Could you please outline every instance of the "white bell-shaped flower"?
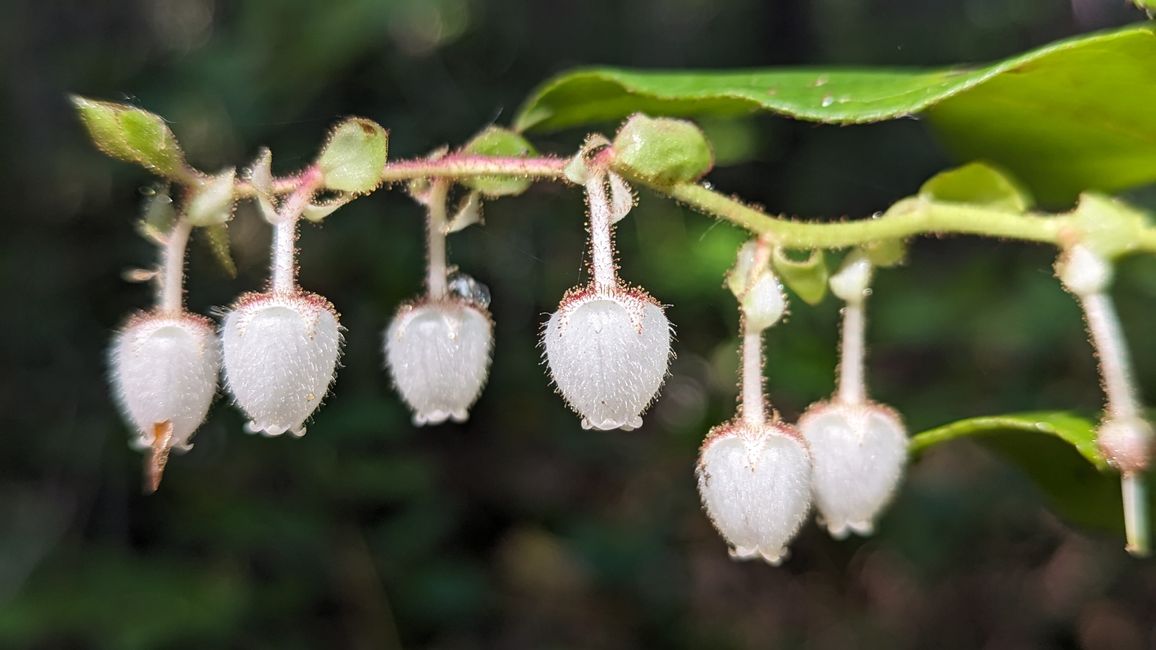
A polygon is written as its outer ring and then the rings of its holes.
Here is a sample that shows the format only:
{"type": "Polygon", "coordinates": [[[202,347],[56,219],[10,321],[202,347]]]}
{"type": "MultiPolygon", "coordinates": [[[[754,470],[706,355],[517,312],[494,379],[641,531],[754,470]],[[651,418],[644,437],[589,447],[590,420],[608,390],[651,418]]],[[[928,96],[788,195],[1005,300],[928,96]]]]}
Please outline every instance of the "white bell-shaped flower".
{"type": "Polygon", "coordinates": [[[478,397],[487,378],[493,341],[491,319],[485,308],[463,300],[448,299],[403,305],[385,332],[384,345],[387,362],[394,384],[414,413],[413,420],[416,425],[438,424],[450,419],[460,423],[468,419],[468,410],[478,397]]]}
{"type": "Polygon", "coordinates": [[[168,448],[186,452],[191,447],[190,438],[204,420],[216,391],[220,360],[218,343],[210,322],[206,319],[188,314],[174,315],[143,314],[132,319],[115,336],[110,356],[113,384],[120,407],[137,432],[134,447],[145,449],[154,447],[158,436],[170,436],[161,452],[166,454],[168,448]]]}
{"type": "Polygon", "coordinates": [[[812,405],[799,420],[798,427],[810,448],[814,464],[813,486],[816,505],[821,519],[833,537],[843,539],[852,531],[863,536],[873,533],[875,518],[890,501],[902,477],[906,463],[908,439],[905,428],[899,416],[890,408],[874,403],[852,404],[831,402],[812,405]]]}
{"type": "Polygon", "coordinates": [[[321,296],[302,292],[295,294],[250,294],[242,297],[225,317],[222,332],[226,383],[236,402],[250,418],[245,430],[270,436],[277,436],[287,431],[296,436],[305,435],[304,423],[320,404],[333,380],[341,343],[340,325],[334,307],[321,296]]]}
{"type": "Polygon", "coordinates": [[[732,557],[743,560],[759,558],[778,566],[787,555],[787,547],[807,517],[811,502],[811,460],[806,446],[792,427],[780,422],[754,426],[735,421],[713,428],[702,446],[696,472],[701,499],[709,517],[730,547],[732,557]]]}
{"type": "Polygon", "coordinates": [[[617,288],[602,292],[588,288],[569,292],[555,313],[550,316],[544,331],[545,354],[554,383],[570,407],[581,416],[583,428],[605,430],[616,429],[631,430],[641,426],[641,415],[652,402],[666,375],[671,349],[671,326],[660,305],[644,291],[617,288]]]}

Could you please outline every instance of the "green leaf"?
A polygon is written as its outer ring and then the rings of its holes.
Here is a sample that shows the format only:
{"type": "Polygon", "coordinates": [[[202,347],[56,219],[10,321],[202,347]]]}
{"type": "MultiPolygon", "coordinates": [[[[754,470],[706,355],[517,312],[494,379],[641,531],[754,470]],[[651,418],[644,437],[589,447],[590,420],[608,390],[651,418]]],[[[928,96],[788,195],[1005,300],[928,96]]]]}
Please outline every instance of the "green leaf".
{"type": "Polygon", "coordinates": [[[713,152],[701,129],[689,121],[666,118],[654,118],[641,114],[634,114],[620,129],[613,142],[615,169],[650,183],[665,186],[697,180],[707,173],[713,165],[713,152]]]}
{"type": "Polygon", "coordinates": [[[231,278],[235,278],[237,274],[236,266],[232,256],[227,223],[222,223],[207,226],[201,229],[204,233],[206,241],[213,255],[227,275],[231,278]]]}
{"type": "MultiPolygon", "coordinates": [[[[461,153],[468,155],[507,157],[523,157],[537,155],[536,151],[529,141],[516,132],[496,126],[490,126],[483,130],[462,147],[461,153]]],[[[532,183],[528,179],[513,177],[479,177],[463,179],[462,184],[491,198],[521,194],[529,188],[532,183]]]]}
{"type": "Polygon", "coordinates": [[[1056,437],[1069,445],[1097,470],[1103,472],[1111,471],[1095,444],[1095,423],[1085,418],[1066,412],[1035,412],[1029,413],[979,417],[962,420],[916,434],[911,439],[909,450],[914,454],[934,445],[961,438],[1021,433],[1040,434],[1056,437]]]}
{"type": "MultiPolygon", "coordinates": [[[[1044,494],[1050,506],[1068,521],[1079,525],[1124,534],[1119,474],[1109,467],[1095,445],[1095,423],[1091,420],[1068,412],[1037,412],[965,419],[917,434],[910,441],[910,453],[917,455],[930,447],[956,440],[972,438],[1019,468],[1044,494]]],[[[1149,517],[1156,513],[1156,496],[1149,490],[1149,517]]]]}
{"type": "Polygon", "coordinates": [[[616,120],[635,112],[682,117],[731,116],[764,111],[796,119],[835,124],[876,122],[926,113],[947,144],[965,159],[986,159],[1015,174],[1043,201],[1068,201],[1083,189],[1120,190],[1156,180],[1156,60],[1156,29],[1149,24],[1060,41],[989,66],[930,69],[785,68],[702,72],[643,71],[607,68],[577,70],[548,81],[531,96],[514,120],[517,130],[550,130],[616,120]]]}
{"type": "Polygon", "coordinates": [[[177,140],[162,118],[152,113],[127,105],[93,100],[73,95],[72,101],[92,140],[100,150],[112,157],[139,164],[159,175],[175,180],[187,180],[191,174],[177,140]]]}
{"type": "Polygon", "coordinates": [[[1011,178],[998,170],[986,164],[976,162],[939,173],[923,184],[919,191],[919,195],[930,200],[945,202],[965,203],[1014,212],[1023,212],[1029,209],[1032,203],[1031,197],[1011,178]]]}
{"type": "Polygon", "coordinates": [[[328,141],[316,163],[322,174],[325,187],[331,190],[362,194],[374,191],[382,182],[388,154],[388,132],[374,121],[362,118],[349,118],[336,126],[332,131],[328,141]]]}
{"type": "Polygon", "coordinates": [[[785,285],[808,304],[815,305],[822,301],[827,291],[829,273],[823,250],[812,250],[805,260],[792,259],[784,249],[776,248],[772,256],[772,266],[785,285]]]}

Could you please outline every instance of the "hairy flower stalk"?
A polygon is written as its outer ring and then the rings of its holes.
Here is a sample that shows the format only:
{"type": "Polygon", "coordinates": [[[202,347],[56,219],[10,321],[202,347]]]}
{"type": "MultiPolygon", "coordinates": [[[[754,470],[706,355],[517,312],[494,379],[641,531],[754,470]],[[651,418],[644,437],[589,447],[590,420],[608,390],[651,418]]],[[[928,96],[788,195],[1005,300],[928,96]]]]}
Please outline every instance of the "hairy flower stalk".
{"type": "Polygon", "coordinates": [[[159,487],[169,454],[174,449],[181,453],[192,448],[191,437],[204,420],[216,391],[220,355],[213,329],[208,320],[186,312],[183,306],[183,282],[185,250],[191,227],[187,220],[181,218],[164,238],[158,281],[157,309],[133,316],[115,336],[110,355],[113,385],[121,410],[138,431],[134,446],[148,451],[145,473],[145,489],[152,493],[159,487]]]}
{"type": "Polygon", "coordinates": [[[1106,402],[1104,415],[1097,433],[1097,444],[1105,459],[1120,472],[1128,553],[1136,555],[1148,555],[1150,548],[1145,476],[1151,458],[1153,434],[1152,426],[1144,417],[1132,372],[1126,341],[1108,291],[1113,278],[1112,264],[1086,246],[1078,244],[1067,249],[1057,264],[1057,275],[1065,288],[1077,298],[1082,307],[1093,347],[1099,360],[1099,368],[1106,402]]]}
{"type": "Polygon", "coordinates": [[[468,418],[468,410],[477,399],[487,378],[493,344],[492,321],[488,310],[489,294],[485,287],[464,274],[447,275],[446,248],[447,223],[446,202],[450,183],[447,178],[432,181],[426,202],[428,207],[428,247],[427,296],[400,306],[385,333],[383,344],[388,367],[395,387],[412,410],[414,425],[437,424],[450,420],[461,423],[468,418]]]}
{"type": "Polygon", "coordinates": [[[902,477],[907,457],[907,434],[901,419],[893,409],[868,399],[865,378],[865,321],[864,304],[870,293],[871,263],[862,252],[856,251],[850,254],[842,267],[830,280],[831,291],[844,302],[838,385],[832,401],[813,404],[800,419],[798,426],[810,447],[814,463],[813,490],[819,517],[833,537],[842,539],[852,532],[867,536],[873,532],[875,519],[891,500],[902,477]]]}
{"type": "Polygon", "coordinates": [[[607,196],[608,173],[591,169],[585,184],[588,205],[592,274],[592,284],[571,289],[546,324],[543,335],[545,355],[553,381],[570,408],[581,416],[583,428],[605,430],[615,429],[632,430],[642,425],[641,415],[653,401],[665,377],[670,357],[671,326],[658,302],[642,289],[625,287],[617,276],[611,228],[633,205],[633,197],[621,194],[630,190],[618,178],[611,185],[614,197],[607,196]]]}
{"type": "Polygon", "coordinates": [[[296,436],[305,435],[304,423],[318,407],[333,380],[341,342],[340,324],[335,309],[324,297],[299,290],[296,281],[296,250],[297,220],[321,182],[318,172],[311,170],[302,176],[300,188],[287,198],[273,220],[270,292],[241,295],[225,317],[221,334],[223,345],[226,383],[237,404],[248,416],[247,431],[273,437],[288,432],[296,436]]]}
{"type": "Polygon", "coordinates": [[[779,565],[789,554],[786,547],[804,522],[811,505],[811,458],[805,443],[796,429],[774,417],[768,422],[763,391],[763,356],[761,338],[762,331],[780,320],[786,309],[786,301],[781,284],[767,268],[766,243],[744,245],[729,283],[739,299],[743,323],[741,356],[739,417],[711,429],[702,445],[696,471],[702,503],[715,527],[727,542],[733,558],[742,560],[760,558],[773,565],[779,565]]]}

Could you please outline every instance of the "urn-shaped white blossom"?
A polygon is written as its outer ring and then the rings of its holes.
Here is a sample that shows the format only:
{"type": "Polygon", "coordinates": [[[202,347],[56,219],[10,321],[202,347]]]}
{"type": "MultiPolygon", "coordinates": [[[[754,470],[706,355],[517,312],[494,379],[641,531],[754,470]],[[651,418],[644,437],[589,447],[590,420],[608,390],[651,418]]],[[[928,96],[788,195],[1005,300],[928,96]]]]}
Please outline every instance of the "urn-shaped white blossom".
{"type": "Polygon", "coordinates": [[[873,532],[876,517],[890,501],[901,479],[907,459],[907,439],[906,430],[899,416],[890,408],[870,402],[852,404],[835,402],[813,404],[799,420],[798,427],[809,446],[814,464],[813,483],[815,501],[820,517],[833,537],[844,538],[851,532],[867,536],[873,532]]]}
{"type": "Polygon", "coordinates": [[[116,334],[110,354],[113,386],[121,409],[136,430],[135,446],[142,449],[154,447],[162,435],[170,438],[158,442],[165,448],[158,450],[165,454],[169,448],[185,451],[191,448],[190,437],[204,420],[216,391],[220,359],[218,343],[210,322],[206,319],[188,314],[171,315],[143,314],[133,318],[116,334]]]}
{"type": "Polygon", "coordinates": [[[601,292],[589,287],[570,291],[547,322],[543,337],[546,358],[554,383],[570,407],[581,416],[583,428],[605,430],[616,429],[631,430],[641,426],[641,415],[652,402],[666,375],[670,354],[671,326],[659,304],[645,291],[615,287],[601,292]]]}
{"type": "Polygon", "coordinates": [[[730,554],[736,559],[760,558],[774,565],[779,565],[788,554],[787,546],[806,519],[811,504],[811,460],[806,446],[792,427],[781,422],[752,425],[736,420],[714,428],[703,443],[697,468],[698,486],[702,502],[711,520],[730,547],[730,554]]]}
{"type": "Polygon", "coordinates": [[[487,377],[493,340],[491,318],[485,307],[469,301],[452,299],[428,300],[402,306],[385,332],[384,345],[387,362],[394,384],[414,413],[413,420],[416,425],[437,424],[450,419],[461,423],[468,418],[468,410],[478,397],[487,377]]]}
{"type": "Polygon", "coordinates": [[[317,408],[333,380],[341,342],[340,324],[334,308],[326,299],[314,294],[300,292],[292,294],[249,294],[240,298],[225,318],[222,331],[226,383],[236,402],[250,419],[245,430],[270,436],[279,435],[287,431],[296,436],[305,435],[304,422],[317,408]]]}

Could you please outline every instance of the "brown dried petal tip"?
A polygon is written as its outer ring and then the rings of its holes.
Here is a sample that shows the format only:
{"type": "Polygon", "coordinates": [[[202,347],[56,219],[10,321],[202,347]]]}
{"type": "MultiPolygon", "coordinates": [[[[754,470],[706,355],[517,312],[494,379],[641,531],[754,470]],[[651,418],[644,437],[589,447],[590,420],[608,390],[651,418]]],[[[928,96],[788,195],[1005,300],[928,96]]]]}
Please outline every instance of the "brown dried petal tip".
{"type": "Polygon", "coordinates": [[[145,494],[155,493],[159,488],[172,446],[173,430],[173,425],[170,420],[153,424],[153,439],[150,452],[146,461],[145,474],[145,494]]]}

